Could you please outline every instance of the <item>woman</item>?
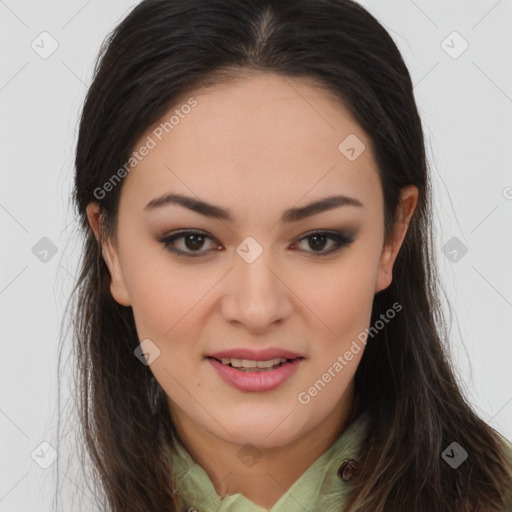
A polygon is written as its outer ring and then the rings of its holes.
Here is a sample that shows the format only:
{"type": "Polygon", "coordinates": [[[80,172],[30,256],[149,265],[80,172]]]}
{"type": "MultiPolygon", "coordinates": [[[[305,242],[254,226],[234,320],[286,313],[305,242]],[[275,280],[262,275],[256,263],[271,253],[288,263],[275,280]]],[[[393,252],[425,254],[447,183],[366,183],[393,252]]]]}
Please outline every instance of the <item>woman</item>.
{"type": "Polygon", "coordinates": [[[86,445],[105,494],[102,509],[116,512],[159,510],[236,511],[498,511],[511,510],[512,459],[508,442],[475,414],[460,390],[444,348],[447,338],[441,307],[432,242],[431,190],[421,125],[408,72],[396,46],[382,26],[362,7],[350,0],[145,0],[114,30],[104,47],[83,109],[76,152],[75,199],[86,241],[74,312],[82,427],[86,445]]]}

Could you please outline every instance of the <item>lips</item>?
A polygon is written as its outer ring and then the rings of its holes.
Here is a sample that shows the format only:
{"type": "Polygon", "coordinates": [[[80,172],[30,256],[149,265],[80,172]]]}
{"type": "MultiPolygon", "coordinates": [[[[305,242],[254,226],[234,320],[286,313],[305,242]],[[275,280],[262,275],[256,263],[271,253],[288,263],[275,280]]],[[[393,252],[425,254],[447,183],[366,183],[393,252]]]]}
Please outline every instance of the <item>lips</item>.
{"type": "Polygon", "coordinates": [[[243,392],[265,392],[277,389],[293,376],[303,364],[304,357],[299,357],[285,363],[274,369],[269,369],[259,372],[247,372],[243,371],[239,368],[234,368],[224,364],[213,357],[207,357],[207,360],[224,382],[236,389],[243,392]]]}
{"type": "Polygon", "coordinates": [[[299,358],[305,358],[302,354],[283,349],[270,347],[265,349],[256,350],[247,348],[241,348],[229,349],[209,354],[205,357],[220,360],[224,358],[231,358],[243,360],[243,359],[257,361],[264,361],[281,358],[293,360],[299,358]]]}

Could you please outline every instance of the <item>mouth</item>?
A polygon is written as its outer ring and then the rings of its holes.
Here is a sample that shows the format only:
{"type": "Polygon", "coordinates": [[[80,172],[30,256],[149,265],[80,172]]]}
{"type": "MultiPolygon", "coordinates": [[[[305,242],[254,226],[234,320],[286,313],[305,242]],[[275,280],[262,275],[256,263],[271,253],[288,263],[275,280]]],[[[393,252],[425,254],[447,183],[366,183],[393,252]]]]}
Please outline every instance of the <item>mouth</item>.
{"type": "Polygon", "coordinates": [[[211,359],[217,361],[217,362],[241,372],[248,373],[262,373],[272,371],[294,362],[295,360],[304,359],[304,357],[288,358],[276,358],[269,360],[261,361],[242,359],[244,360],[233,358],[219,358],[208,356],[207,359],[211,359]]]}

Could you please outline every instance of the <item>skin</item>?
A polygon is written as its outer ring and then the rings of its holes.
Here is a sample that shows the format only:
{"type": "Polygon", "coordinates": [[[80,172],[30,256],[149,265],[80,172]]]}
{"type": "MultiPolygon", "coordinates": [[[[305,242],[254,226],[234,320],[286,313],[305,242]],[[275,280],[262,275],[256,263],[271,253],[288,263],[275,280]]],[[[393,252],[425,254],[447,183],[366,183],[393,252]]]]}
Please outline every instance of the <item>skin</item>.
{"type": "MultiPolygon", "coordinates": [[[[240,492],[260,506],[270,508],[310,465],[335,442],[348,423],[353,404],[353,377],[363,353],[363,349],[307,404],[299,403],[298,394],[307,391],[369,325],[374,294],[390,285],[394,263],[419,197],[414,186],[402,188],[401,202],[392,236],[384,241],[384,207],[382,191],[370,139],[339,101],[310,79],[285,79],[272,74],[246,73],[228,82],[197,90],[185,98],[194,97],[199,103],[126,177],[122,186],[116,236],[105,241],[102,252],[111,274],[111,294],[120,304],[132,307],[140,341],[149,338],[161,352],[149,367],[169,397],[169,410],[181,440],[194,459],[207,471],[219,494],[240,492]],[[296,374],[276,390],[265,392],[242,392],[223,382],[204,355],[233,347],[278,347],[298,352],[306,357],[296,374]],[[233,223],[209,218],[174,204],[144,212],[147,202],[168,192],[186,194],[232,210],[233,223]],[[339,193],[357,198],[364,207],[342,206],[290,224],[279,223],[283,210],[339,193]],[[182,238],[173,243],[180,250],[202,252],[203,256],[186,259],[169,252],[158,238],[184,228],[205,232],[210,237],[195,245],[182,238]],[[331,255],[314,257],[337,246],[329,237],[323,246],[303,236],[315,230],[355,231],[355,240],[331,255]],[[247,236],[252,236],[264,250],[254,262],[248,264],[235,250],[247,236]],[[355,134],[367,148],[352,162],[337,147],[349,134],[355,134]],[[236,455],[248,443],[256,446],[262,458],[250,468],[236,455]]],[[[97,204],[91,203],[87,212],[91,227],[99,237],[100,224],[97,204]]],[[[142,145],[152,129],[139,139],[142,145]]]]}

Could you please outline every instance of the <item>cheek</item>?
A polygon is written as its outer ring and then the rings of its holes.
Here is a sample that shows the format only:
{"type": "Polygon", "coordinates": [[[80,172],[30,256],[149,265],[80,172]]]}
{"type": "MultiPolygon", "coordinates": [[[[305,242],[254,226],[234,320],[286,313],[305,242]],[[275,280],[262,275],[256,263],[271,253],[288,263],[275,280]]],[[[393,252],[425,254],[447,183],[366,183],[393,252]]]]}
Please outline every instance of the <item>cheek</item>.
{"type": "Polygon", "coordinates": [[[365,255],[354,253],[342,262],[324,272],[314,272],[305,273],[308,277],[296,282],[294,290],[304,303],[301,307],[306,308],[310,311],[309,315],[318,325],[317,334],[321,340],[325,340],[331,351],[335,348],[339,349],[368,326],[371,317],[371,313],[375,291],[375,281],[377,274],[377,265],[376,258],[369,253],[365,255]]]}
{"type": "Polygon", "coordinates": [[[139,250],[130,254],[125,260],[126,276],[126,283],[131,302],[139,337],[154,337],[160,340],[173,335],[187,324],[190,317],[190,312],[206,292],[207,279],[201,282],[191,268],[186,269],[170,262],[170,256],[163,250],[153,249],[149,251],[139,250]]]}

